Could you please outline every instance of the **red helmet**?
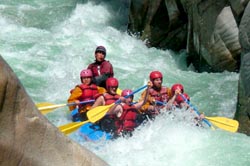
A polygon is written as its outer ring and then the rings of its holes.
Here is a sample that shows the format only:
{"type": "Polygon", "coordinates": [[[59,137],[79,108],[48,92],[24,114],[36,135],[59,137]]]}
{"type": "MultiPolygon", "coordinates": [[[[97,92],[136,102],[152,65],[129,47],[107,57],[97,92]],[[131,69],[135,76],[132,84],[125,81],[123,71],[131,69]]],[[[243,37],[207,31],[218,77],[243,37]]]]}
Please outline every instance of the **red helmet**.
{"type": "Polygon", "coordinates": [[[122,92],[121,96],[123,96],[124,97],[133,93],[132,90],[128,89],[124,89],[122,92]]]}
{"type": "MultiPolygon", "coordinates": [[[[177,104],[179,104],[185,101],[181,95],[178,95],[175,100],[177,104]]],[[[189,98],[188,94],[184,93],[183,96],[188,100],[190,100],[190,96],[189,98]]]]}
{"type": "Polygon", "coordinates": [[[85,69],[81,71],[80,76],[81,77],[93,77],[92,71],[89,69],[85,69]]]}
{"type": "Polygon", "coordinates": [[[107,79],[106,82],[106,89],[108,89],[110,87],[118,87],[119,83],[117,79],[113,77],[111,77],[107,79]]]}
{"type": "Polygon", "coordinates": [[[176,83],[178,84],[174,84],[171,88],[172,95],[173,94],[174,94],[176,89],[178,89],[178,87],[181,91],[182,94],[184,92],[184,88],[182,84],[176,83]]]}
{"type": "Polygon", "coordinates": [[[153,81],[154,79],[161,78],[162,80],[163,77],[161,72],[157,71],[152,71],[150,74],[150,80],[153,81]]]}

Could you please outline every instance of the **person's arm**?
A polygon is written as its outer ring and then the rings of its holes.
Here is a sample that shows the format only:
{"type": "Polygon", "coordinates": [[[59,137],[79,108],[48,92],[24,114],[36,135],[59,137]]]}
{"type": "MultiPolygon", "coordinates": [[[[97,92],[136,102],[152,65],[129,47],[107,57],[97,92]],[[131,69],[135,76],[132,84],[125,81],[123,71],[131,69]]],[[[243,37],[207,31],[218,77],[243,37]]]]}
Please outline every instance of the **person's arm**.
{"type": "Polygon", "coordinates": [[[176,97],[180,94],[181,94],[181,89],[179,88],[177,88],[174,93],[172,97],[168,100],[167,105],[168,106],[170,106],[171,107],[175,101],[176,97]]]}
{"type": "Polygon", "coordinates": [[[101,83],[106,81],[111,75],[110,73],[106,73],[104,74],[103,74],[99,76],[93,77],[93,82],[98,85],[102,84],[101,83]]]}
{"type": "Polygon", "coordinates": [[[113,78],[114,73],[113,72],[113,68],[112,64],[108,61],[106,61],[106,60],[102,62],[100,70],[102,76],[104,74],[109,74],[111,78],[112,76],[113,78]]]}
{"type": "Polygon", "coordinates": [[[103,61],[100,67],[100,73],[101,75],[95,77],[94,80],[97,84],[102,82],[106,81],[107,78],[112,77],[113,77],[113,69],[112,64],[108,61],[104,60],[106,61],[103,61]]]}
{"type": "Polygon", "coordinates": [[[135,106],[136,108],[141,110],[142,112],[146,111],[149,106],[150,106],[151,100],[153,100],[153,99],[149,94],[149,90],[153,85],[151,81],[149,81],[148,84],[148,86],[146,90],[142,92],[141,97],[139,100],[139,102],[135,104],[135,106]]]}
{"type": "MultiPolygon", "coordinates": [[[[73,103],[73,102],[77,103],[81,102],[77,99],[82,95],[82,91],[79,87],[75,87],[75,88],[72,92],[70,96],[67,101],[69,102],[67,103],[73,103]]],[[[70,112],[71,111],[75,109],[77,105],[72,105],[70,106],[69,107],[70,112]]]]}
{"type": "Polygon", "coordinates": [[[118,104],[113,105],[110,109],[109,108],[108,114],[114,114],[118,117],[120,117],[122,115],[123,111],[122,105],[120,104],[116,105],[118,104]]]}
{"type": "Polygon", "coordinates": [[[96,108],[94,107],[105,105],[105,103],[104,96],[102,95],[98,97],[92,106],[91,109],[96,108]]]}

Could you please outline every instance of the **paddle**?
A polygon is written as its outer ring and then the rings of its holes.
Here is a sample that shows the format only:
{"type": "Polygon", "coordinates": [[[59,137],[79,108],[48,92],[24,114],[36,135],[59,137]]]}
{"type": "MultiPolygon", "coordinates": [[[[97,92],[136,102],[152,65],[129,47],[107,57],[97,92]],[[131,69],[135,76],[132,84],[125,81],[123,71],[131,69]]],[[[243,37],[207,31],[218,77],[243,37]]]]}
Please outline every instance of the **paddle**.
{"type": "MultiPolygon", "coordinates": [[[[102,94],[106,92],[106,89],[102,87],[98,87],[98,91],[101,95],[102,94]]],[[[122,91],[121,89],[117,88],[116,93],[120,95],[121,95],[122,91]]]]}
{"type": "Polygon", "coordinates": [[[220,128],[230,132],[237,132],[239,126],[239,122],[236,120],[231,119],[223,117],[204,117],[209,120],[210,120],[211,123],[220,128]]]}
{"type": "MultiPolygon", "coordinates": [[[[238,129],[239,125],[238,121],[231,119],[230,119],[223,117],[206,117],[205,115],[205,119],[202,120],[207,124],[208,124],[208,126],[212,128],[213,126],[212,127],[211,123],[218,127],[219,128],[220,128],[227,131],[232,132],[236,132],[238,129]]],[[[191,101],[189,101],[181,94],[180,94],[186,103],[199,115],[200,115],[199,111],[189,102],[191,101]]]]}
{"type": "MultiPolygon", "coordinates": [[[[102,94],[106,92],[106,89],[102,87],[98,87],[100,88],[98,89],[99,93],[100,93],[102,94]]],[[[75,109],[71,111],[71,115],[72,117],[76,115],[77,113],[78,115],[78,109],[75,109]]],[[[121,95],[122,91],[121,89],[117,88],[116,93],[120,95],[121,95]]]]}
{"type": "MultiPolygon", "coordinates": [[[[107,112],[113,105],[118,104],[122,101],[120,99],[118,100],[114,103],[109,105],[99,106],[92,109],[87,112],[87,116],[90,121],[90,122],[94,123],[99,120],[106,115],[107,112]]],[[[144,85],[144,86],[134,91],[130,94],[125,96],[124,98],[127,98],[133,95],[143,89],[147,87],[147,85],[144,85]]]]}
{"type": "MultiPolygon", "coordinates": [[[[211,123],[220,128],[228,131],[235,132],[238,130],[239,123],[238,122],[238,121],[223,117],[205,117],[205,119],[209,120],[211,123]]],[[[155,100],[156,104],[162,105],[166,105],[166,103],[160,101],[156,101],[155,100]]],[[[192,108],[195,109],[197,108],[192,108]]]]}
{"type": "MultiPolygon", "coordinates": [[[[67,106],[75,105],[76,103],[59,104],[48,103],[39,103],[35,105],[39,108],[37,109],[40,110],[42,114],[46,114],[52,111],[57,108],[67,106]]],[[[87,100],[89,101],[85,101],[79,102],[79,104],[83,104],[90,103],[94,102],[96,100],[87,100]]]]}
{"type": "Polygon", "coordinates": [[[61,132],[65,134],[69,134],[73,132],[83,125],[89,122],[89,120],[85,120],[87,121],[79,122],[73,122],[62,126],[58,127],[61,132]]]}
{"type": "Polygon", "coordinates": [[[122,91],[121,89],[117,88],[116,93],[119,95],[121,95],[122,91]]]}
{"type": "MultiPolygon", "coordinates": [[[[104,117],[109,109],[110,108],[114,105],[119,103],[122,101],[118,100],[114,103],[109,105],[101,106],[96,107],[88,111],[87,114],[88,120],[83,122],[73,122],[59,127],[59,130],[64,133],[67,134],[68,134],[75,131],[76,130],[82,125],[89,122],[94,123],[104,117]]],[[[124,98],[128,98],[129,96],[133,95],[143,89],[147,87],[147,85],[144,86],[134,91],[130,94],[124,97],[124,98]]]]}

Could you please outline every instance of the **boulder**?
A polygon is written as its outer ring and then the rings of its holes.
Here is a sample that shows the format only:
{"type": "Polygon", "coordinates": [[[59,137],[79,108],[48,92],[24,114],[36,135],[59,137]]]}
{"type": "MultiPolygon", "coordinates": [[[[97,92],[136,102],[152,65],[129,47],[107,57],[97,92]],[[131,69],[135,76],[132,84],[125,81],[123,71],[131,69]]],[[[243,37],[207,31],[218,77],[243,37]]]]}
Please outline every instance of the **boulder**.
{"type": "Polygon", "coordinates": [[[0,55],[0,130],[0,165],[5,165],[12,166],[21,165],[25,166],[30,165],[36,165],[40,166],[51,165],[70,166],[68,165],[81,166],[103,166],[108,164],[94,154],[75,142],[73,141],[63,134],[40,113],[36,107],[20,82],[12,70],[0,55]]]}
{"type": "Polygon", "coordinates": [[[244,134],[250,135],[250,111],[249,107],[250,103],[250,83],[249,85],[250,79],[250,28],[249,30],[250,23],[250,19],[249,21],[250,15],[250,3],[248,3],[240,23],[239,32],[239,40],[241,44],[242,48],[241,63],[239,79],[238,97],[238,101],[236,114],[236,118],[239,122],[240,123],[239,132],[246,133],[244,134]]]}

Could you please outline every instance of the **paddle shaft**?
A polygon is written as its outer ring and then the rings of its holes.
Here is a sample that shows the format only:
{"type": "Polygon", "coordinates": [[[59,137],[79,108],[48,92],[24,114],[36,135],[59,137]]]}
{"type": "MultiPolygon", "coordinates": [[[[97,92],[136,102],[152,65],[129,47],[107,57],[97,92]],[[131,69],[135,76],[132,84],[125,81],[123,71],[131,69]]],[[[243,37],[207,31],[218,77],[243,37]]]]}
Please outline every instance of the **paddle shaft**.
{"type": "MultiPolygon", "coordinates": [[[[50,106],[39,107],[38,110],[42,111],[50,109],[53,109],[66,106],[76,105],[76,104],[74,101],[73,103],[63,104],[50,105],[50,106]]],[[[93,102],[96,100],[87,100],[89,101],[84,101],[78,103],[80,104],[84,104],[93,102]]]]}
{"type": "MultiPolygon", "coordinates": [[[[125,99],[126,97],[126,99],[138,92],[147,87],[147,85],[144,85],[144,86],[132,92],[131,94],[124,96],[125,99]]],[[[115,104],[118,104],[122,101],[120,99],[116,101],[115,104]]]]}
{"type": "MultiPolygon", "coordinates": [[[[113,105],[121,103],[121,100],[119,99],[117,100],[113,103],[113,104],[101,106],[96,107],[92,109],[87,112],[87,116],[90,122],[94,123],[104,117],[109,110],[113,105]]],[[[131,93],[131,94],[124,96],[124,98],[127,98],[133,95],[138,92],[147,87],[147,85],[145,85],[140,88],[139,88],[131,93]]]]}
{"type": "MultiPolygon", "coordinates": [[[[73,132],[83,125],[84,124],[88,122],[94,123],[95,122],[99,120],[104,116],[105,116],[106,112],[107,111],[108,111],[110,107],[116,103],[118,103],[122,101],[118,100],[116,102],[110,105],[104,106],[99,106],[92,109],[87,112],[87,114],[88,120],[81,122],[75,122],[64,125],[59,127],[59,130],[64,133],[67,134],[69,134],[73,132]]],[[[146,87],[148,86],[146,85],[136,90],[129,95],[125,96],[125,98],[127,98],[132,95],[136,93],[146,87]]]]}
{"type": "MultiPolygon", "coordinates": [[[[191,104],[189,100],[187,100],[185,96],[182,94],[178,94],[180,95],[181,95],[181,96],[188,105],[199,115],[200,115],[200,113],[196,108],[196,107],[191,104]]],[[[212,128],[213,127],[211,123],[206,119],[202,119],[202,121],[204,121],[208,126],[212,128]]]]}

